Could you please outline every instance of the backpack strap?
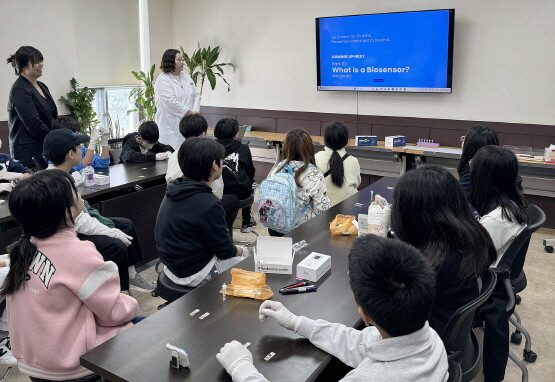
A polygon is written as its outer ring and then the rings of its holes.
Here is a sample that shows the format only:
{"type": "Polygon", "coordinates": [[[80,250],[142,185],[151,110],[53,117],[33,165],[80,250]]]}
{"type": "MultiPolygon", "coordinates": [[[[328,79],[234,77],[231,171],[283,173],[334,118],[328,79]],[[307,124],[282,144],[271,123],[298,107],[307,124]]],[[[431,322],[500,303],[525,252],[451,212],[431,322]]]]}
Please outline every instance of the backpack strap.
{"type": "MultiPolygon", "coordinates": [[[[344,162],[346,158],[350,156],[351,155],[347,153],[341,158],[342,162],[344,162]]],[[[330,169],[324,174],[324,178],[330,175],[331,173],[331,169],[330,169]]]]}

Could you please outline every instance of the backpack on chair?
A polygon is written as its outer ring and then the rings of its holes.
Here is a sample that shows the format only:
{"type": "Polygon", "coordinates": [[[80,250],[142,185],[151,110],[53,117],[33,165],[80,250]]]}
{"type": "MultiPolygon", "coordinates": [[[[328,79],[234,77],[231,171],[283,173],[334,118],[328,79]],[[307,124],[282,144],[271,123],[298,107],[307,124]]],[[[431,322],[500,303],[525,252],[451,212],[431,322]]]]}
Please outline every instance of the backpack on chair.
{"type": "Polygon", "coordinates": [[[296,225],[308,207],[306,205],[300,212],[297,208],[297,186],[294,177],[295,173],[292,167],[287,163],[280,172],[272,175],[261,182],[259,200],[259,209],[258,211],[260,223],[266,227],[281,233],[286,233],[291,231],[296,225]]]}

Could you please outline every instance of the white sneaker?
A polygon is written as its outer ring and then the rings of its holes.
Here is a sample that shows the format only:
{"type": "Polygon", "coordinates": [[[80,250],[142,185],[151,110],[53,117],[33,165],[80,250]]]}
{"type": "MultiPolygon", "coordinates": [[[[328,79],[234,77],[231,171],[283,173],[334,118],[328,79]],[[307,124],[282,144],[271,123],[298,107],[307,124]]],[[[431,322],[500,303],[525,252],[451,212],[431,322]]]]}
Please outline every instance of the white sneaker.
{"type": "Polygon", "coordinates": [[[145,280],[143,278],[138,272],[135,277],[135,278],[129,280],[130,284],[130,286],[134,286],[136,290],[137,289],[145,291],[151,291],[155,289],[156,287],[156,282],[154,283],[149,283],[145,280]]]}
{"type": "Polygon", "coordinates": [[[17,360],[13,355],[11,351],[10,339],[11,338],[7,337],[0,341],[0,365],[6,366],[13,367],[17,366],[17,360]]]}

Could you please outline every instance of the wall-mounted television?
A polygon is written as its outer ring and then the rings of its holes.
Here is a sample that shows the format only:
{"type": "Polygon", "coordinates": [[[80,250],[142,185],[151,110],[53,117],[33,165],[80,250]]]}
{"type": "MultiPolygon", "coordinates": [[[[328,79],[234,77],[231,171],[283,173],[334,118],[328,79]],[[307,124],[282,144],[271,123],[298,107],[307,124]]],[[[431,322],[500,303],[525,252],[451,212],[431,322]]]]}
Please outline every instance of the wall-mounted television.
{"type": "Polygon", "coordinates": [[[455,9],[432,10],[388,13],[316,18],[317,86],[318,90],[447,93],[452,93],[452,69],[454,22],[455,9]]]}

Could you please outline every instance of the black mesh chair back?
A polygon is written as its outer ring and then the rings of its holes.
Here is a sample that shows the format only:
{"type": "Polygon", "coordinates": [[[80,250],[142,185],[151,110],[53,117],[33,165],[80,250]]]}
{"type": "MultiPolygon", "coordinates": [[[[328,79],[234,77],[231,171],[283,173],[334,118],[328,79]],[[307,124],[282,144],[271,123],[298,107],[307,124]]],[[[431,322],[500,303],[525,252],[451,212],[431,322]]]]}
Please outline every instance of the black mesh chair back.
{"type": "Polygon", "coordinates": [[[482,287],[479,296],[474,300],[468,303],[457,310],[450,319],[445,328],[442,337],[446,350],[448,354],[460,353],[462,360],[461,364],[463,376],[462,381],[469,381],[478,374],[481,355],[481,350],[476,337],[472,328],[473,321],[476,310],[486,302],[491,295],[495,287],[497,280],[497,275],[492,270],[488,270],[482,277],[482,287]]]}
{"type": "Polygon", "coordinates": [[[43,170],[47,168],[48,166],[48,164],[44,157],[41,155],[33,157],[32,158],[32,159],[36,166],[38,170],[43,170]]]}
{"type": "Polygon", "coordinates": [[[449,374],[448,381],[446,382],[461,382],[462,380],[462,369],[460,363],[452,359],[448,359],[448,370],[449,374]]]}

